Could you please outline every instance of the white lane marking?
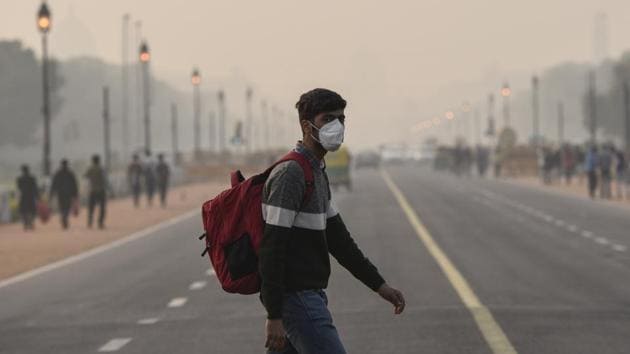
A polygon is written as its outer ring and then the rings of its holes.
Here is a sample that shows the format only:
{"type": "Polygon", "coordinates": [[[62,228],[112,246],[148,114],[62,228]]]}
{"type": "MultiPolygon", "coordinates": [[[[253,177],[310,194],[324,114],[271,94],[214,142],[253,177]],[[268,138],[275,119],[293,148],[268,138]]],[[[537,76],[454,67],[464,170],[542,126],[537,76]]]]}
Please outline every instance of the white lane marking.
{"type": "Polygon", "coordinates": [[[101,347],[100,347],[98,351],[101,352],[114,352],[119,350],[127,344],[133,339],[131,338],[114,338],[101,347]]]}
{"type": "Polygon", "coordinates": [[[183,306],[187,302],[187,298],[183,297],[178,297],[180,298],[175,298],[171,300],[168,304],[168,307],[172,308],[179,307],[183,306]]]}
{"type": "Polygon", "coordinates": [[[568,231],[572,232],[573,233],[577,232],[578,228],[576,225],[567,225],[566,227],[568,231]]]}
{"type": "Polygon", "coordinates": [[[157,318],[146,318],[138,321],[137,323],[141,325],[151,325],[156,323],[160,320],[157,318]]]}
{"type": "Polygon", "coordinates": [[[190,218],[199,214],[198,208],[195,209],[170,219],[131,234],[123,238],[111,243],[105,244],[87,251],[55,262],[26,272],[22,273],[10,278],[0,281],[0,288],[13,284],[18,283],[41,274],[75,263],[96,255],[124,245],[131,242],[148,236],[159,230],[178,223],[183,220],[190,218]]]}
{"type": "Polygon", "coordinates": [[[616,244],[612,246],[613,250],[620,252],[625,252],[627,249],[627,247],[623,245],[616,244]]]}
{"type": "Polygon", "coordinates": [[[582,231],[581,235],[586,238],[592,238],[593,236],[593,232],[585,230],[583,231],[582,231]]]}
{"type": "Polygon", "coordinates": [[[214,269],[210,268],[206,271],[206,274],[209,276],[215,276],[216,274],[214,269]]]}
{"type": "Polygon", "coordinates": [[[555,225],[559,227],[561,227],[565,225],[565,222],[562,220],[559,219],[555,221],[555,225]]]}
{"type": "Polygon", "coordinates": [[[548,215],[544,215],[543,217],[545,221],[550,222],[550,223],[553,222],[554,218],[552,216],[548,215]]]}
{"type": "Polygon", "coordinates": [[[595,242],[600,243],[598,244],[606,245],[610,243],[611,242],[606,239],[607,238],[601,237],[597,237],[595,240],[595,242]]]}
{"type": "Polygon", "coordinates": [[[205,287],[207,283],[206,281],[197,281],[195,282],[194,282],[189,286],[189,290],[199,290],[205,287]]]}

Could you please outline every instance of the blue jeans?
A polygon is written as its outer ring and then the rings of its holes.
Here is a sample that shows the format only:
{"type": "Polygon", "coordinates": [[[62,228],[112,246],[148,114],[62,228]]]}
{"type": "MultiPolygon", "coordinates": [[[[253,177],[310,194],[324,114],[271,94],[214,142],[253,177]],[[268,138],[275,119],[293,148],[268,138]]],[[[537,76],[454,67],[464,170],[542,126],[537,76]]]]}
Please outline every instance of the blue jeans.
{"type": "Polygon", "coordinates": [[[330,313],[327,307],[328,301],[324,290],[307,290],[284,294],[283,311],[283,324],[287,333],[287,346],[282,352],[268,352],[268,354],[346,354],[345,350],[335,327],[330,313]]]}

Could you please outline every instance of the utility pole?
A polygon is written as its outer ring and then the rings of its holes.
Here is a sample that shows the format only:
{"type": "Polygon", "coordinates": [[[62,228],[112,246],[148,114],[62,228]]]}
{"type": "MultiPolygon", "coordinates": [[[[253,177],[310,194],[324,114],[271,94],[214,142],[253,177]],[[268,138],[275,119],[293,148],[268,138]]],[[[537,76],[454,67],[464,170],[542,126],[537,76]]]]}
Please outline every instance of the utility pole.
{"type": "Polygon", "coordinates": [[[474,135],[476,144],[479,145],[481,142],[480,121],[479,110],[475,108],[474,113],[474,135]]]}
{"type": "Polygon", "coordinates": [[[564,111],[563,102],[559,101],[561,102],[558,102],[558,142],[560,146],[562,146],[564,142],[564,111]]]}
{"type": "Polygon", "coordinates": [[[246,101],[246,111],[247,133],[246,131],[245,136],[247,147],[247,152],[252,153],[254,149],[254,134],[252,112],[252,106],[253,90],[251,87],[247,87],[245,95],[246,101]]]}
{"type": "MultiPolygon", "coordinates": [[[[134,113],[136,129],[136,143],[142,141],[143,124],[143,120],[141,106],[142,98],[142,66],[140,62],[136,61],[134,67],[135,85],[135,89],[136,93],[134,96],[134,113]]],[[[138,20],[134,22],[134,27],[135,33],[134,44],[131,48],[137,48],[141,46],[142,42],[142,22],[138,20]]]]}
{"type": "Polygon", "coordinates": [[[194,146],[194,156],[195,160],[199,160],[201,157],[201,141],[200,133],[201,135],[200,126],[201,122],[200,113],[201,110],[200,105],[200,91],[199,86],[201,82],[201,77],[198,69],[194,67],[191,78],[191,82],[193,86],[193,106],[194,116],[193,120],[194,146]]]}
{"type": "Polygon", "coordinates": [[[103,131],[104,135],[104,165],[105,171],[109,173],[111,168],[110,139],[110,126],[109,103],[109,89],[106,85],[103,89],[103,110],[102,114],[104,127],[103,131]]]}
{"type": "Polygon", "coordinates": [[[122,88],[121,92],[122,96],[121,99],[122,113],[121,117],[122,125],[122,151],[121,158],[125,160],[128,156],[129,150],[129,124],[128,120],[129,106],[129,94],[128,90],[129,86],[128,81],[128,38],[130,15],[126,13],[123,17],[122,32],[122,88]]]}
{"type": "Polygon", "coordinates": [[[51,26],[51,13],[45,1],[43,1],[38,12],[37,19],[37,24],[38,28],[42,34],[42,73],[43,103],[42,110],[44,122],[43,155],[42,167],[44,176],[49,177],[51,170],[50,156],[51,154],[51,147],[50,128],[51,118],[49,90],[49,79],[48,40],[48,36],[51,26]]]}
{"type": "Polygon", "coordinates": [[[218,125],[216,121],[216,115],[214,111],[213,110],[209,112],[209,150],[215,154],[218,150],[219,151],[217,135],[217,127],[218,125]]]}
{"type": "Polygon", "coordinates": [[[181,161],[181,157],[179,152],[178,141],[178,116],[177,105],[173,102],[171,105],[171,123],[172,143],[173,161],[174,165],[179,165],[181,161]]]}
{"type": "Polygon", "coordinates": [[[538,143],[540,138],[539,133],[539,81],[538,77],[534,75],[532,78],[532,138],[532,142],[535,148],[537,148],[539,144],[538,143]]]}
{"type": "Polygon", "coordinates": [[[225,94],[223,90],[218,91],[218,98],[219,120],[218,124],[219,128],[219,153],[224,153],[226,150],[226,141],[225,137],[226,119],[225,98],[225,94]]]}
{"type": "Polygon", "coordinates": [[[623,88],[624,103],[625,125],[625,148],[626,154],[630,155],[630,89],[628,83],[624,81],[623,88]]]}
{"type": "Polygon", "coordinates": [[[150,73],[149,68],[150,54],[148,46],[146,42],[143,42],[140,47],[140,62],[142,66],[143,80],[143,88],[144,126],[145,153],[151,153],[151,128],[150,105],[150,73]]]}
{"type": "Polygon", "coordinates": [[[268,119],[267,108],[267,103],[264,99],[261,103],[261,122],[260,122],[262,126],[261,133],[262,131],[262,143],[261,145],[263,150],[269,148],[269,137],[268,133],[269,129],[268,125],[269,125],[268,119]]]}
{"type": "Polygon", "coordinates": [[[591,70],[588,75],[589,93],[589,119],[590,137],[592,145],[597,143],[597,126],[596,103],[595,76],[594,70],[591,70]]]}

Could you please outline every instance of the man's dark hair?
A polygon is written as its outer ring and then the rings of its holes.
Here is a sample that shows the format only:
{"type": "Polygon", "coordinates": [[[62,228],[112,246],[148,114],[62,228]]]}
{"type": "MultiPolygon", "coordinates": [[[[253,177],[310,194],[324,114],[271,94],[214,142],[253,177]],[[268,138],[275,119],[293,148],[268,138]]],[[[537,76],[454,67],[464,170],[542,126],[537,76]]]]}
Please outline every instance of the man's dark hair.
{"type": "Polygon", "coordinates": [[[299,100],[295,106],[298,111],[300,120],[307,120],[311,121],[320,113],[333,111],[345,108],[347,103],[338,93],[324,88],[316,88],[301,95],[299,100]]]}
{"type": "Polygon", "coordinates": [[[29,166],[25,164],[21,165],[21,170],[23,174],[27,175],[30,171],[29,166]]]}
{"type": "Polygon", "coordinates": [[[100,156],[97,154],[96,154],[92,156],[92,162],[94,165],[98,165],[100,162],[100,156]]]}

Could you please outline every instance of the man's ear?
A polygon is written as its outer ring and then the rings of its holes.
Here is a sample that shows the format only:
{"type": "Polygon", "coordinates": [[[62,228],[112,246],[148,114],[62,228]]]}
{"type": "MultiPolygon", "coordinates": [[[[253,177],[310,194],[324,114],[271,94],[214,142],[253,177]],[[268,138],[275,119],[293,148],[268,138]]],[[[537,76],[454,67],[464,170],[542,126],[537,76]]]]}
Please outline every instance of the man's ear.
{"type": "Polygon", "coordinates": [[[303,135],[307,135],[311,134],[311,130],[312,128],[308,121],[309,120],[300,120],[301,129],[303,134],[303,135]]]}

